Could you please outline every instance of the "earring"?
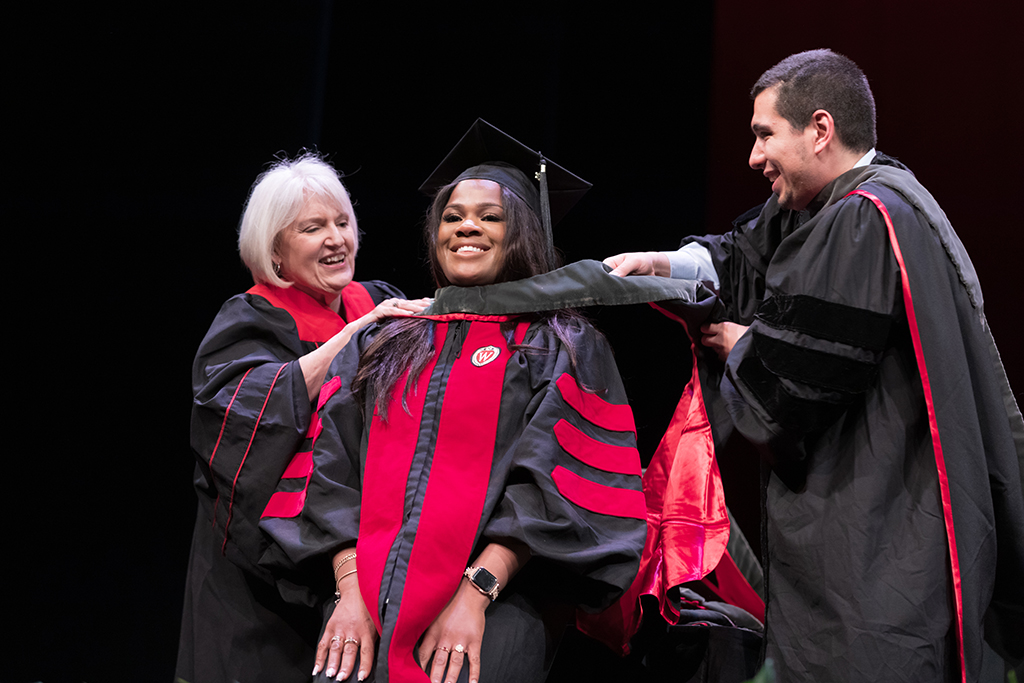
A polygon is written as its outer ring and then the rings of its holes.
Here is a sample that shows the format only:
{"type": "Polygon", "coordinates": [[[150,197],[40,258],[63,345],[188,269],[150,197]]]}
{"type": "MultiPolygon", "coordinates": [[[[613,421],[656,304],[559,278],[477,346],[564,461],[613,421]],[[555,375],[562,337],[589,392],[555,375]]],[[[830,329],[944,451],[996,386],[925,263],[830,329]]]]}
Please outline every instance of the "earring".
{"type": "Polygon", "coordinates": [[[273,267],[273,272],[278,276],[280,277],[281,271],[281,264],[278,262],[273,262],[272,269],[273,267]]]}

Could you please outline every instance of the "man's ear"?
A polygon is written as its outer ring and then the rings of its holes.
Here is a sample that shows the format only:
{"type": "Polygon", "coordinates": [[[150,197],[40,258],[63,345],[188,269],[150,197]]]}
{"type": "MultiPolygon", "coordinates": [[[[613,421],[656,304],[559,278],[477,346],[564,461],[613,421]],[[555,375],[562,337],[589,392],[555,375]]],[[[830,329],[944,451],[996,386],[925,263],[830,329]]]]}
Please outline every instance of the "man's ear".
{"type": "Polygon", "coordinates": [[[835,135],[835,123],[831,114],[824,109],[818,109],[812,115],[811,123],[808,125],[813,128],[813,134],[814,152],[819,153],[827,148],[832,141],[835,135]]]}

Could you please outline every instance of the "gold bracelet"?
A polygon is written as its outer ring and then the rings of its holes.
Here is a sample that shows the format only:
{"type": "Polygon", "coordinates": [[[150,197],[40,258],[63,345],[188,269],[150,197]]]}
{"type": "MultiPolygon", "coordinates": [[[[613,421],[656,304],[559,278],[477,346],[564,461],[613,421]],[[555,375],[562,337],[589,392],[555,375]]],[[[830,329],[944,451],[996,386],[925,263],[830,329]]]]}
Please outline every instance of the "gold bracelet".
{"type": "Polygon", "coordinates": [[[334,568],[333,572],[336,577],[337,571],[346,563],[351,560],[356,559],[357,555],[354,551],[344,556],[338,563],[334,568]]]}
{"type": "Polygon", "coordinates": [[[340,581],[349,575],[357,572],[357,570],[353,569],[336,579],[335,604],[339,604],[341,596],[340,589],[340,581]]]}
{"type": "Polygon", "coordinates": [[[348,576],[357,572],[357,569],[354,569],[347,572],[336,579],[336,585],[341,583],[339,582],[348,576]]]}

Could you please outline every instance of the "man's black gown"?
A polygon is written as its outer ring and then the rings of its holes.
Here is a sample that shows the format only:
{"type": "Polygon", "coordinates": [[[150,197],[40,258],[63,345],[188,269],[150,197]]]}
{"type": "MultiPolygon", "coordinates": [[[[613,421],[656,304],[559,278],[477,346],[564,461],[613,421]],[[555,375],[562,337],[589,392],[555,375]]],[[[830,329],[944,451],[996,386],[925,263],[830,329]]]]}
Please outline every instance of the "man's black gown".
{"type": "Polygon", "coordinates": [[[874,165],[853,169],[832,182],[803,213],[780,210],[774,196],[756,219],[744,221],[729,235],[693,238],[709,248],[721,279],[727,319],[752,325],[729,356],[721,389],[737,428],[761,448],[770,466],[765,482],[767,618],[766,651],[786,681],[852,680],[939,681],[961,677],[954,579],[962,586],[963,653],[967,680],[979,679],[983,637],[1010,661],[1024,658],[1024,467],[1024,428],[983,312],[980,286],[968,256],[936,202],[908,171],[880,154],[874,165]],[[920,369],[927,371],[950,500],[945,505],[920,369]],[[883,212],[866,196],[848,194],[858,189],[875,196],[889,213],[905,262],[905,272],[896,263],[883,212]],[[909,283],[923,357],[916,356],[903,283],[909,283]],[[946,520],[954,529],[957,568],[952,567],[946,520]]]}

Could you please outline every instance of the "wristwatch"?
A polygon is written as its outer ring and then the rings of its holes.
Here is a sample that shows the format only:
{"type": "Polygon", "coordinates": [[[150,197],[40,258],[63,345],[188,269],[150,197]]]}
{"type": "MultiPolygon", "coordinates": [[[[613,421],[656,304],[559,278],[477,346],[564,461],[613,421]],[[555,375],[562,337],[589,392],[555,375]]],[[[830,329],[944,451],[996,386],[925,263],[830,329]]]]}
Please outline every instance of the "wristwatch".
{"type": "Polygon", "coordinates": [[[489,572],[486,568],[469,566],[465,571],[464,575],[478,591],[489,597],[493,601],[497,598],[500,586],[495,576],[489,572]]]}

